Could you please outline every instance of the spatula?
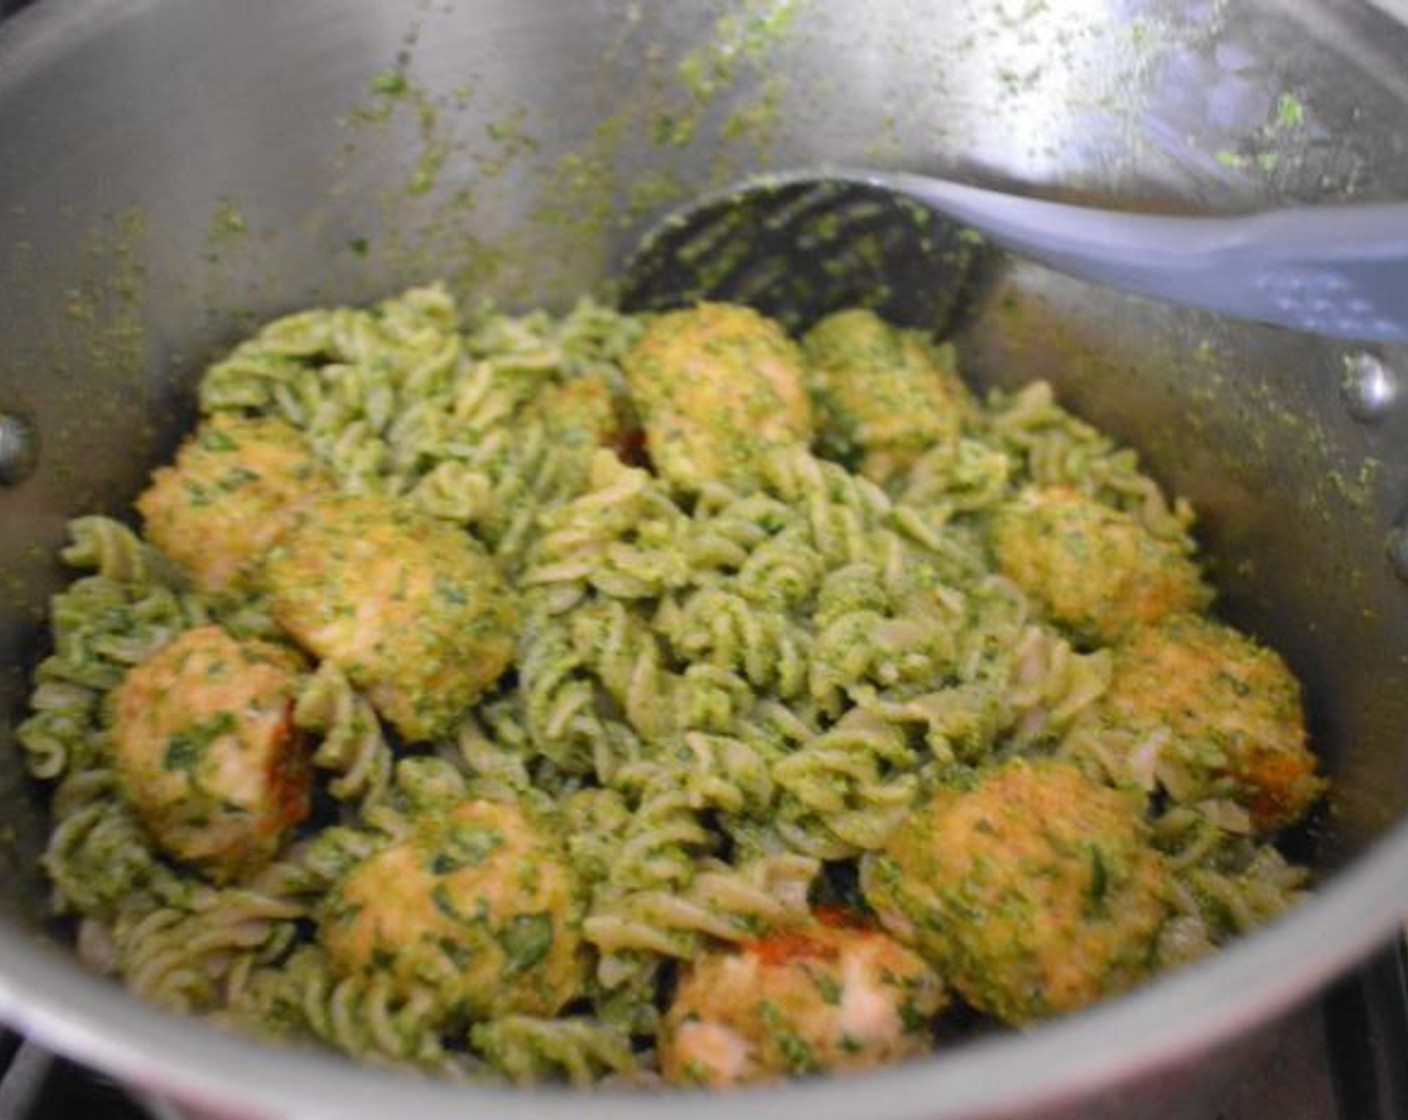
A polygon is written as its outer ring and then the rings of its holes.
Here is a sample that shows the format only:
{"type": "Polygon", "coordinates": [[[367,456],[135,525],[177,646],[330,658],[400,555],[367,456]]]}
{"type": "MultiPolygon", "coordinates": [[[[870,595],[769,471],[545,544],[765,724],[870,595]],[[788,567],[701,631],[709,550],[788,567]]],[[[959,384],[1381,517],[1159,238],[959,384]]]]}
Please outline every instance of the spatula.
{"type": "Polygon", "coordinates": [[[706,297],[748,302],[793,321],[805,321],[843,304],[885,305],[894,318],[931,326],[951,313],[963,298],[984,241],[1082,279],[1148,297],[1320,335],[1368,341],[1408,342],[1408,203],[1329,204],[1272,210],[1235,217],[1191,217],[1122,212],[1029,198],[914,174],[840,170],[758,178],[684,208],[647,236],[626,268],[621,302],[629,309],[663,308],[706,297]]]}

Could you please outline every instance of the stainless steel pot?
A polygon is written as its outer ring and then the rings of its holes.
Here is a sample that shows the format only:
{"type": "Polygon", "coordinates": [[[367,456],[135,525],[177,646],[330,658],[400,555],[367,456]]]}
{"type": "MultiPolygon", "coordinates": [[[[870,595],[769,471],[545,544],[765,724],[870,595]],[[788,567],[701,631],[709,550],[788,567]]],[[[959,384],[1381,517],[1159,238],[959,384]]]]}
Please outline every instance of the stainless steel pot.
{"type": "MultiPolygon", "coordinates": [[[[0,415],[0,807],[0,1014],[54,1046],[157,1092],[234,1117],[654,1116],[660,1099],[507,1093],[433,1085],[231,1038],[151,1010],[82,970],[46,923],[44,885],[35,863],[45,831],[41,792],[24,779],[12,737],[66,518],[89,509],[119,510],[191,416],[190,386],[202,363],[255,320],[311,302],[364,300],[430,275],[513,305],[556,304],[600,283],[658,207],[747,170],[827,161],[899,165],[1061,195],[1215,212],[1296,199],[1402,196],[1408,185],[1408,30],[1384,11],[1345,0],[950,0],[709,0],[47,0],[0,29],[0,415]]],[[[1282,648],[1307,682],[1315,729],[1336,789],[1333,806],[1303,846],[1326,880],[1315,902],[1215,959],[1087,1014],[872,1075],[718,1098],[672,1097],[672,1116],[762,1117],[1196,1116],[1220,1081],[1258,1055],[1260,1025],[1305,998],[1389,934],[1408,894],[1408,547],[1396,527],[1408,509],[1408,353],[1366,352],[1148,305],[1020,265],[1007,269],[960,337],[970,373],[983,384],[1047,376],[1078,411],[1142,448],[1154,472],[1200,505],[1228,616],[1282,648]]]]}

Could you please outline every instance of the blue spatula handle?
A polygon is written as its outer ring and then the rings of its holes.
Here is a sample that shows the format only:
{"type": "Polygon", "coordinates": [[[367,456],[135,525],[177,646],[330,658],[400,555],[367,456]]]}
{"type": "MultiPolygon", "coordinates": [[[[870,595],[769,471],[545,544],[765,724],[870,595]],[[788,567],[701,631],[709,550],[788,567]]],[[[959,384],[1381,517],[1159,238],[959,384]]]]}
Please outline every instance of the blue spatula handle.
{"type": "Polygon", "coordinates": [[[1303,206],[1240,217],[1201,218],[1123,213],[1031,199],[910,174],[842,173],[844,177],[898,190],[977,230],[1002,247],[1078,277],[1128,291],[1249,319],[1347,339],[1408,342],[1408,203],[1303,206]]]}

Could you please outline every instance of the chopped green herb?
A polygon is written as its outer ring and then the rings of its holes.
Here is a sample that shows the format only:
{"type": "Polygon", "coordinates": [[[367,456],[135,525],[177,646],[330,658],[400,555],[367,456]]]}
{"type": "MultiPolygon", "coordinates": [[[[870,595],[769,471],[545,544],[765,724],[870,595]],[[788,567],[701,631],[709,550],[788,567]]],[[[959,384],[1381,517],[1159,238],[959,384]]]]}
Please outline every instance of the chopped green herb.
{"type": "Polygon", "coordinates": [[[437,576],[435,580],[435,594],[437,598],[446,603],[461,606],[469,603],[468,595],[463,586],[443,576],[437,576]]]}
{"type": "Polygon", "coordinates": [[[1288,92],[1283,92],[1278,99],[1276,109],[1276,117],[1278,125],[1287,128],[1301,127],[1305,121],[1305,111],[1301,102],[1292,94],[1288,92]]]}
{"type": "Polygon", "coordinates": [[[220,477],[219,488],[225,491],[232,491],[240,488],[250,483],[260,481],[261,476],[256,472],[244,467],[233,467],[220,477]]]}
{"type": "Polygon", "coordinates": [[[465,945],[451,938],[445,937],[439,939],[438,943],[441,950],[454,966],[461,969],[467,968],[472,962],[473,954],[465,945]]]}
{"type": "Polygon", "coordinates": [[[201,447],[208,450],[224,452],[234,451],[238,449],[238,443],[227,433],[211,427],[201,432],[198,442],[201,447]]]}
{"type": "Polygon", "coordinates": [[[397,95],[405,92],[407,88],[407,83],[404,73],[398,70],[388,70],[374,76],[370,84],[372,92],[385,95],[397,95]]]}
{"type": "Polygon", "coordinates": [[[214,740],[235,731],[237,723],[234,713],[222,712],[207,720],[201,721],[169,738],[163,758],[163,768],[168,771],[191,774],[200,766],[205,751],[214,740]]]}
{"type": "Polygon", "coordinates": [[[1091,879],[1088,892],[1091,909],[1098,913],[1104,911],[1110,884],[1110,874],[1102,851],[1098,846],[1092,845],[1090,850],[1091,870],[1091,879]]]}
{"type": "Polygon", "coordinates": [[[899,1013],[904,1033],[911,1035],[917,1035],[929,1030],[929,1018],[920,1012],[910,1000],[906,999],[899,1004],[899,1013]]]}
{"type": "Polygon", "coordinates": [[[448,829],[442,840],[443,847],[436,853],[431,862],[431,869],[434,874],[445,875],[465,868],[478,866],[503,847],[505,843],[504,837],[497,831],[465,824],[457,824],[448,829]]]}
{"type": "Polygon", "coordinates": [[[371,964],[374,969],[387,970],[395,964],[396,954],[384,946],[379,945],[373,948],[371,955],[371,964]]]}
{"type": "Polygon", "coordinates": [[[498,938],[507,958],[503,973],[504,979],[510,979],[531,970],[546,958],[554,942],[554,922],[550,913],[543,913],[515,916],[499,930],[498,938]]]}
{"type": "Polygon", "coordinates": [[[697,1084],[706,1084],[710,1078],[710,1069],[697,1059],[690,1058],[684,1063],[683,1071],[687,1079],[697,1084]]]}
{"type": "Polygon", "coordinates": [[[464,918],[455,905],[449,890],[445,884],[439,883],[431,890],[431,899],[437,910],[444,916],[456,922],[463,922],[464,918]]]}
{"type": "Polygon", "coordinates": [[[839,1005],[842,994],[842,984],[833,976],[824,970],[807,967],[809,976],[824,1002],[830,1005],[839,1005]]]}
{"type": "Polygon", "coordinates": [[[761,1016],[790,1071],[795,1075],[818,1071],[821,1067],[814,1049],[800,1034],[791,1022],[774,1002],[765,999],[760,1006],[761,1016]]]}

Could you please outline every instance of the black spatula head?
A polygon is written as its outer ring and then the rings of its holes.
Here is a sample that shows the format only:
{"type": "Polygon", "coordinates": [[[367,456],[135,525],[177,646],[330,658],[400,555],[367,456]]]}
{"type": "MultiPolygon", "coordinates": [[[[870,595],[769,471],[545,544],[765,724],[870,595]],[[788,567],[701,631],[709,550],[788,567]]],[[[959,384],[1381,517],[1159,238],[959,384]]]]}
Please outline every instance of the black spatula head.
{"type": "Polygon", "coordinates": [[[869,184],[822,178],[753,181],[722,195],[707,198],[673,215],[647,235],[626,266],[619,296],[625,311],[659,311],[689,305],[704,299],[746,304],[800,331],[833,310],[857,306],[870,308],[892,323],[945,334],[974,299],[994,257],[978,237],[900,194],[869,184]]]}

